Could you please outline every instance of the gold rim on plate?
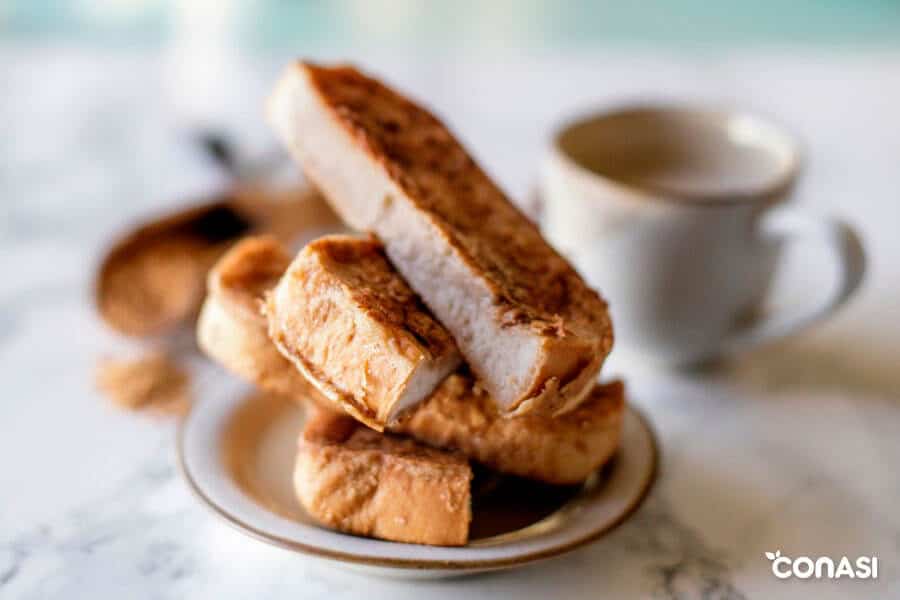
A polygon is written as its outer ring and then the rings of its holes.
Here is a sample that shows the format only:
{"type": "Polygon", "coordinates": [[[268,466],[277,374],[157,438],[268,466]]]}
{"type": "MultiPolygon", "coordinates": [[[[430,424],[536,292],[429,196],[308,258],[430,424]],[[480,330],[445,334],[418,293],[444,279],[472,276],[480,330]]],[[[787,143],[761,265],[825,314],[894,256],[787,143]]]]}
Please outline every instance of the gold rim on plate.
{"type": "MultiPolygon", "coordinates": [[[[593,542],[616,528],[632,516],[645,500],[657,479],[659,468],[659,447],[655,431],[641,411],[629,405],[629,410],[635,415],[642,429],[646,431],[650,446],[650,467],[639,492],[628,506],[616,518],[576,540],[554,547],[514,557],[478,560],[406,559],[350,554],[309,545],[262,531],[236,517],[210,499],[196,482],[186,465],[184,446],[185,430],[189,416],[180,420],[177,433],[177,448],[178,466],[191,491],[207,508],[237,530],[251,537],[277,547],[327,559],[370,566],[419,570],[432,569],[455,570],[481,570],[521,565],[561,555],[593,542]]],[[[545,518],[522,529],[539,527],[548,520],[554,520],[559,513],[565,511],[582,497],[580,492],[576,497],[545,518]]],[[[498,538],[510,534],[501,534],[498,538]]],[[[261,506],[260,510],[268,510],[261,506]]]]}

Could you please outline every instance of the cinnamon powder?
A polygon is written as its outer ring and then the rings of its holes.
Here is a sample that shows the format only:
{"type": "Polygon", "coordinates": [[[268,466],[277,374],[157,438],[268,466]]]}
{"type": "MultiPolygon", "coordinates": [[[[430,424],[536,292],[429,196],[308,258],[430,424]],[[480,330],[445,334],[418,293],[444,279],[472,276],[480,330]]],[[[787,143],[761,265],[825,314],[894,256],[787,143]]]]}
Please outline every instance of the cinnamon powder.
{"type": "Polygon", "coordinates": [[[113,403],[122,408],[133,411],[143,411],[165,415],[185,415],[190,407],[190,382],[188,373],[183,369],[168,355],[160,351],[153,351],[136,359],[104,359],[99,362],[95,374],[95,384],[113,403]]]}

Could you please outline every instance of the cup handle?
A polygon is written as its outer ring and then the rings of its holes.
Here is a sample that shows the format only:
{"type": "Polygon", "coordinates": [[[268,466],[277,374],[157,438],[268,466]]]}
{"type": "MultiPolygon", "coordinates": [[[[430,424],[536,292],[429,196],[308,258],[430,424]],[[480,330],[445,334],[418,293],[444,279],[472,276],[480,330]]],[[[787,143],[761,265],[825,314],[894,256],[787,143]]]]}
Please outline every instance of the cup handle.
{"type": "Polygon", "coordinates": [[[723,354],[733,354],[767,342],[782,338],[815,324],[833,313],[849,300],[861,284],[866,270],[866,257],[859,235],[850,225],[839,219],[814,216],[793,208],[778,208],[762,217],[759,234],[767,238],[788,242],[816,243],[828,248],[838,267],[839,284],[830,296],[806,306],[785,309],[782,313],[762,317],[733,332],[723,343],[723,354]]]}

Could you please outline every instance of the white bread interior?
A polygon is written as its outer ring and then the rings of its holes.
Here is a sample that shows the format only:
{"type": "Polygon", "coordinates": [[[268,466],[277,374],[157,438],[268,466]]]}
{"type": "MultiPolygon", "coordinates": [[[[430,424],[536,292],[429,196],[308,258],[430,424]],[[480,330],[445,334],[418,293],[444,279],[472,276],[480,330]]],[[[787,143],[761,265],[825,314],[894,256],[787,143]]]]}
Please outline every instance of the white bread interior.
{"type": "Polygon", "coordinates": [[[343,220],[356,229],[373,232],[381,238],[391,262],[453,336],[467,362],[504,413],[561,414],[576,407],[588,393],[612,344],[612,330],[605,302],[585,284],[570,265],[544,241],[534,225],[515,208],[435,116],[385,86],[350,67],[322,67],[300,61],[287,69],[270,99],[268,113],[273,126],[304,171],[321,190],[343,220]]]}

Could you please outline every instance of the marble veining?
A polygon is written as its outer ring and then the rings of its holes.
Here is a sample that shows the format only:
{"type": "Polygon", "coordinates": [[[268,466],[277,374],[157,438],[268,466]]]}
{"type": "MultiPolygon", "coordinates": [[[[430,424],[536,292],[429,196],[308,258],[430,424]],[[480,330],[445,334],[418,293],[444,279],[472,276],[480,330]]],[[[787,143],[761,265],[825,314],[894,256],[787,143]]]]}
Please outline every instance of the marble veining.
{"type": "MultiPolygon", "coordinates": [[[[114,54],[69,47],[32,47],[9,43],[0,46],[0,180],[5,194],[0,207],[0,307],[0,370],[5,386],[0,398],[0,598],[275,598],[656,598],[900,598],[900,372],[897,368],[900,284],[896,161],[900,131],[892,126],[900,100],[900,54],[875,51],[828,60],[796,52],[700,59],[638,55],[535,57],[513,61],[445,63],[457,86],[428,77],[427,57],[368,56],[365,62],[430,100],[516,197],[526,196],[544,136],[559,116],[577,107],[645,95],[739,102],[779,116],[808,139],[810,163],[799,196],[813,208],[846,214],[863,232],[873,264],[861,297],[833,321],[805,335],[704,373],[659,373],[614,355],[608,371],[627,376],[632,401],[649,415],[662,441],[661,479],[643,508],[607,537],[577,552],[521,570],[446,581],[410,582],[370,579],[254,541],[231,529],[194,500],[176,470],[174,422],[118,412],[94,391],[90,380],[96,358],[137,348],[104,329],[92,313],[90,275],[104,245],[121,226],[222,185],[222,176],[192,148],[161,60],[136,50],[114,54]],[[795,555],[879,555],[882,569],[878,581],[781,581],[772,576],[764,552],[778,550],[795,555]]],[[[253,148],[271,143],[254,107],[263,90],[223,97],[214,105],[218,121],[253,148]]],[[[211,394],[228,376],[196,358],[191,361],[198,393],[211,394]]],[[[821,289],[810,256],[787,279],[803,292],[821,289]]],[[[260,72],[271,72],[276,60],[259,60],[260,72]]]]}

